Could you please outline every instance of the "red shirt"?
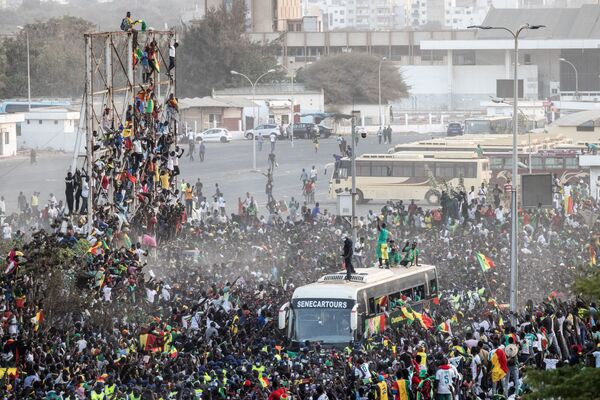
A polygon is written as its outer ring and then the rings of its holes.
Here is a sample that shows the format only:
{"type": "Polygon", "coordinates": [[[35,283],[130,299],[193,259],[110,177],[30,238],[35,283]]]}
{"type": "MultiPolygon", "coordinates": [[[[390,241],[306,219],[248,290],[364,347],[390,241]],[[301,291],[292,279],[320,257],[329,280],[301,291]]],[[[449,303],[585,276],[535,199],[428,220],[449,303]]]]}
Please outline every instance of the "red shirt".
{"type": "Polygon", "coordinates": [[[281,388],[280,388],[276,390],[275,390],[269,395],[268,400],[279,400],[281,395],[285,394],[285,389],[281,388]]]}

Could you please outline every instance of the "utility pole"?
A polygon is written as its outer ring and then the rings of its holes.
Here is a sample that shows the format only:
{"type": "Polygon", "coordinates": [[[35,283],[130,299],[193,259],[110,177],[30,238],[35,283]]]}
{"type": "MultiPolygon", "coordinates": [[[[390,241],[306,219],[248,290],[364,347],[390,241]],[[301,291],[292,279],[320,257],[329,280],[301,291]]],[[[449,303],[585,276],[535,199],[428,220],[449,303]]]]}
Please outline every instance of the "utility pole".
{"type": "Polygon", "coordinates": [[[356,150],[355,146],[356,140],[356,119],[360,117],[360,111],[352,111],[351,127],[352,153],[351,158],[352,180],[352,217],[351,215],[352,237],[353,245],[355,246],[357,242],[356,214],[356,150]]]}
{"type": "Polygon", "coordinates": [[[506,27],[498,26],[488,26],[480,25],[467,27],[485,30],[503,30],[509,33],[514,39],[514,52],[513,57],[514,61],[513,86],[513,119],[512,156],[512,193],[511,216],[511,243],[510,266],[510,300],[511,322],[515,327],[517,320],[518,298],[518,206],[517,198],[518,174],[518,148],[517,144],[518,126],[518,42],[520,34],[527,30],[536,30],[545,27],[544,25],[532,25],[526,23],[514,31],[506,27]]]}

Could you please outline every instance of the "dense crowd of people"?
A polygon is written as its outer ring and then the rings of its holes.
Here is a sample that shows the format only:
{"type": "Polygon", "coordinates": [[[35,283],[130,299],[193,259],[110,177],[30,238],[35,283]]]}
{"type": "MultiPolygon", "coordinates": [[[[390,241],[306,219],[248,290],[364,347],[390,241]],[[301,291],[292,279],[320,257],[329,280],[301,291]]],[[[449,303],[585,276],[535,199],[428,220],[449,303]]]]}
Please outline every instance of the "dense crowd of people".
{"type": "MultiPolygon", "coordinates": [[[[426,306],[424,313],[434,324],[408,318],[405,323],[350,343],[343,349],[331,349],[314,342],[292,347],[274,323],[279,307],[288,300],[295,288],[341,268],[344,240],[350,231],[348,225],[323,209],[293,201],[277,214],[262,215],[250,192],[228,216],[218,199],[211,213],[199,213],[196,198],[191,201],[191,217],[179,196],[166,201],[154,226],[96,214],[92,231],[88,233],[85,220],[69,212],[69,207],[51,196],[48,206],[34,211],[31,205],[5,219],[3,229],[2,300],[0,379],[4,398],[121,399],[211,398],[390,399],[468,398],[519,395],[528,389],[522,378],[524,368],[551,369],[561,365],[589,362],[588,356],[600,361],[598,326],[595,322],[595,305],[573,300],[569,289],[577,266],[594,265],[598,239],[591,238],[587,210],[596,212],[596,204],[586,196],[585,187],[578,185],[571,190],[571,206],[520,212],[520,297],[523,307],[514,326],[503,302],[507,299],[510,215],[495,199],[496,193],[473,195],[472,191],[443,193],[441,207],[425,210],[413,203],[393,202],[358,219],[359,250],[354,252],[364,266],[379,267],[381,255],[381,225],[386,224],[386,248],[399,252],[401,261],[417,244],[421,262],[439,267],[441,295],[426,306]],[[40,294],[48,293],[49,278],[40,267],[62,276],[61,281],[76,276],[76,288],[59,315],[40,294]],[[36,264],[36,248],[53,253],[69,252],[52,267],[36,264]],[[475,255],[483,252],[496,266],[483,273],[475,255]],[[170,232],[158,241],[153,232],[170,232]]],[[[391,263],[390,268],[403,268],[403,263],[391,263]]],[[[398,305],[389,304],[386,314],[398,305]]]]}
{"type": "MultiPolygon", "coordinates": [[[[176,143],[177,100],[171,92],[159,100],[154,90],[162,56],[156,41],[139,42],[135,26],[144,22],[125,15],[120,29],[135,33],[134,59],[137,68],[143,69],[143,84],[120,125],[113,110],[105,106],[93,143],[94,160],[91,171],[84,168],[66,175],[64,200],[34,192],[29,199],[21,191],[16,212],[7,214],[4,197],[0,198],[2,230],[0,270],[0,399],[268,399],[437,400],[518,397],[530,390],[524,376],[529,368],[552,369],[568,364],[600,366],[600,337],[596,304],[574,297],[571,288],[577,268],[595,267],[600,240],[593,234],[598,208],[584,183],[571,185],[555,180],[554,207],[519,211],[519,314],[511,315],[507,310],[510,245],[510,182],[502,187],[443,188],[439,207],[424,209],[413,202],[392,201],[358,218],[358,243],[350,241],[350,225],[315,202],[316,166],[300,174],[305,202],[274,199],[272,170],[277,167],[273,137],[266,180],[267,207],[262,211],[250,192],[239,197],[237,207],[228,206],[217,183],[214,189],[180,179],[179,161],[184,152],[176,143]],[[418,268],[422,263],[438,266],[439,296],[423,301],[420,314],[411,308],[419,299],[406,297],[379,305],[383,317],[402,312],[402,322],[369,332],[338,349],[311,342],[291,343],[277,327],[278,309],[290,299],[294,289],[342,268],[418,268]]],[[[165,74],[172,80],[177,42],[169,43],[169,65],[165,74]]],[[[338,140],[341,157],[351,155],[352,148],[341,135],[338,140]]],[[[379,141],[391,142],[391,127],[378,132],[379,141]]]]}

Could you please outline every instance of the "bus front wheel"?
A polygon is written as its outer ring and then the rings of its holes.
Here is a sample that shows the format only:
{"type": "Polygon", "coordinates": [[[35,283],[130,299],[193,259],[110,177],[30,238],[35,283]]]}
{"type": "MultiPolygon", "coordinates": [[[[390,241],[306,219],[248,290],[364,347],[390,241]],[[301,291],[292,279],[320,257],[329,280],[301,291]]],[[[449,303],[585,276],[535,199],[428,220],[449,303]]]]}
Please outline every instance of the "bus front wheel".
{"type": "Polygon", "coordinates": [[[357,200],[356,198],[357,203],[362,204],[364,204],[368,202],[368,199],[365,199],[364,196],[363,192],[359,190],[356,191],[357,200]]]}
{"type": "Polygon", "coordinates": [[[429,205],[439,205],[441,197],[440,193],[436,190],[430,190],[425,194],[425,199],[429,205]]]}

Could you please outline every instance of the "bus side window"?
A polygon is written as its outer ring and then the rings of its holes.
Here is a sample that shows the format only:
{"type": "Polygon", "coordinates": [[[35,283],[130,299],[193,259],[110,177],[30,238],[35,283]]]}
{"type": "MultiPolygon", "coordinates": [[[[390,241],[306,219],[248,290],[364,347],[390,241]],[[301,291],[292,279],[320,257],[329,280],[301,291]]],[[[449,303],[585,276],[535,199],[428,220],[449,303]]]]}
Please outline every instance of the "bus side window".
{"type": "Polygon", "coordinates": [[[377,313],[375,300],[374,298],[369,298],[368,303],[368,314],[370,314],[371,315],[377,313]]]}
{"type": "Polygon", "coordinates": [[[413,295],[414,293],[413,300],[416,301],[420,301],[424,299],[425,295],[425,285],[421,285],[416,287],[413,289],[413,295]]]}
{"type": "Polygon", "coordinates": [[[401,292],[401,296],[408,298],[411,298],[409,299],[413,300],[413,296],[412,289],[406,289],[401,292]]]}
{"type": "Polygon", "coordinates": [[[431,281],[430,279],[429,285],[430,289],[430,293],[431,295],[435,295],[437,292],[437,283],[436,279],[432,279],[431,281]]]}

